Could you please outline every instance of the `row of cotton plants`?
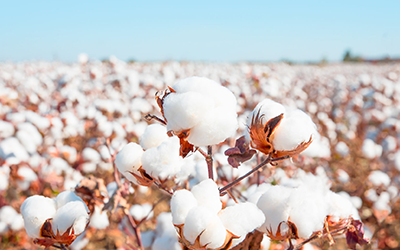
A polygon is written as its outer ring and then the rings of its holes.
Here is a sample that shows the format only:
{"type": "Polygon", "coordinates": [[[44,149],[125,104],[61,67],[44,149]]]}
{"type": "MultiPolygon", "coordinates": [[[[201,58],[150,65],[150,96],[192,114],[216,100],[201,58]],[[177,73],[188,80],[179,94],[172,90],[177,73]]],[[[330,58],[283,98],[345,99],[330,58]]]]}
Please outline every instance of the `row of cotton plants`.
{"type": "Polygon", "coordinates": [[[400,162],[400,65],[328,65],[324,66],[275,64],[217,64],[172,62],[127,64],[112,56],[107,62],[89,61],[87,55],[80,55],[78,63],[68,64],[55,62],[13,63],[0,63],[0,194],[0,221],[1,247],[29,248],[32,244],[65,249],[92,249],[101,247],[124,249],[239,249],[276,247],[294,249],[305,247],[324,248],[325,244],[346,245],[350,248],[370,243],[375,248],[394,248],[400,244],[394,221],[399,216],[398,197],[400,162]]]}

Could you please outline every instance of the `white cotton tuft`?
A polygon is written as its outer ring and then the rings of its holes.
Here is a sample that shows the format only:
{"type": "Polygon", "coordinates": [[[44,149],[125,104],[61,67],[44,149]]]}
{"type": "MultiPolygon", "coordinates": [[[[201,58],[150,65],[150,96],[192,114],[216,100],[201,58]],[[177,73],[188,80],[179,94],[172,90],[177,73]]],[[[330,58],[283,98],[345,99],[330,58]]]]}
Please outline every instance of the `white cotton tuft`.
{"type": "Polygon", "coordinates": [[[131,207],[129,211],[130,215],[132,215],[135,220],[137,221],[141,221],[141,220],[146,218],[148,219],[152,218],[153,214],[152,210],[153,208],[154,207],[150,204],[148,203],[144,203],[142,204],[136,204],[131,207]]]}
{"type": "Polygon", "coordinates": [[[212,180],[211,179],[207,179],[194,186],[191,191],[193,195],[196,199],[198,203],[199,206],[205,206],[215,213],[217,213],[221,210],[222,206],[222,204],[220,200],[220,195],[217,184],[212,180]]]}
{"type": "Polygon", "coordinates": [[[167,131],[166,127],[159,124],[152,124],[148,126],[147,126],[144,132],[140,138],[140,144],[144,150],[155,147],[159,146],[162,142],[168,139],[167,131]]]}
{"type": "Polygon", "coordinates": [[[190,191],[186,190],[179,190],[175,192],[174,193],[171,199],[170,204],[172,216],[172,220],[173,224],[178,225],[180,225],[184,223],[187,215],[190,210],[198,205],[198,203],[196,199],[190,191]]]}
{"type": "Polygon", "coordinates": [[[68,203],[72,201],[78,201],[83,203],[85,207],[87,212],[89,212],[89,210],[83,200],[72,191],[64,191],[57,195],[56,199],[55,200],[57,205],[57,209],[61,208],[63,206],[68,203]]]}
{"type": "Polygon", "coordinates": [[[369,174],[368,179],[374,186],[378,186],[382,185],[386,187],[388,187],[390,184],[391,180],[389,176],[385,173],[379,170],[374,170],[376,171],[373,171],[369,174]]]}
{"type": "Polygon", "coordinates": [[[289,207],[288,202],[289,196],[291,195],[292,189],[287,187],[279,186],[272,186],[260,197],[257,203],[257,207],[263,212],[265,216],[265,220],[264,224],[259,227],[259,231],[266,233],[269,231],[274,235],[277,233],[277,230],[280,223],[288,220],[291,207],[289,207]]]}
{"type": "Polygon", "coordinates": [[[142,164],[143,168],[150,176],[164,180],[178,173],[181,169],[182,163],[183,165],[182,158],[179,154],[180,145],[179,142],[179,138],[174,136],[169,138],[157,147],[148,149],[143,153],[142,160],[142,164]]]}
{"type": "Polygon", "coordinates": [[[345,156],[349,155],[349,151],[350,152],[349,148],[345,142],[341,141],[337,143],[335,147],[336,151],[343,157],[347,157],[345,156]]]}
{"type": "Polygon", "coordinates": [[[26,190],[30,187],[30,183],[33,181],[36,181],[38,177],[37,176],[36,174],[31,168],[23,166],[24,167],[20,167],[17,172],[18,176],[22,178],[22,180],[17,181],[18,185],[22,190],[26,190]]]}
{"type": "MultiPolygon", "coordinates": [[[[89,216],[86,205],[80,201],[71,201],[66,204],[57,210],[52,222],[53,228],[53,232],[56,236],[58,232],[61,235],[65,233],[69,228],[73,229],[75,235],[81,234],[85,229],[89,221],[89,216]]],[[[71,235],[71,232],[67,233],[71,235]]]]}
{"type": "Polygon", "coordinates": [[[17,214],[17,215],[13,217],[13,221],[10,223],[10,227],[13,231],[17,231],[22,229],[23,227],[24,229],[24,222],[23,218],[21,214],[17,214]]]}
{"type": "Polygon", "coordinates": [[[258,113],[263,116],[262,117],[262,123],[264,124],[270,120],[271,119],[280,115],[281,114],[286,112],[286,111],[285,107],[281,104],[270,99],[264,99],[264,100],[257,104],[257,105],[251,113],[248,118],[247,124],[248,124],[249,128],[253,117],[255,118],[256,117],[258,113]]]}
{"type": "Polygon", "coordinates": [[[18,214],[15,210],[15,209],[10,206],[7,205],[0,208],[0,220],[8,225],[10,225],[18,214]]]}
{"type": "Polygon", "coordinates": [[[342,183],[348,183],[350,181],[350,177],[347,172],[341,169],[338,169],[337,172],[338,180],[342,183]]]}
{"type": "Polygon", "coordinates": [[[167,130],[172,130],[176,132],[180,132],[184,130],[190,130],[188,140],[192,145],[201,146],[213,145],[221,142],[235,133],[238,126],[237,121],[236,104],[236,99],[232,92],[215,81],[202,77],[191,77],[180,81],[173,86],[174,92],[170,93],[164,98],[163,105],[164,115],[167,121],[167,130]]]}
{"type": "Polygon", "coordinates": [[[221,221],[215,213],[212,217],[211,222],[206,226],[205,230],[201,233],[200,238],[200,245],[205,246],[209,249],[215,249],[219,248],[224,244],[226,237],[227,232],[226,229],[221,221]]]}
{"type": "Polygon", "coordinates": [[[240,237],[252,231],[263,224],[265,220],[265,217],[262,211],[254,204],[249,202],[239,203],[232,206],[226,208],[219,213],[219,217],[223,223],[226,229],[235,235],[240,237]]]}
{"type": "Polygon", "coordinates": [[[316,132],[316,126],[308,115],[301,110],[297,109],[297,110],[286,112],[274,135],[272,142],[275,150],[293,150],[299,145],[304,142],[308,142],[313,136],[316,132]]]}
{"type": "Polygon", "coordinates": [[[107,213],[107,211],[102,211],[102,209],[98,206],[93,207],[95,208],[93,213],[90,218],[90,226],[97,229],[104,229],[109,226],[109,221],[107,213]]]}
{"type": "Polygon", "coordinates": [[[369,159],[380,157],[382,153],[382,146],[377,144],[372,140],[368,138],[369,139],[365,139],[362,146],[362,151],[365,157],[369,159]]]}
{"type": "Polygon", "coordinates": [[[25,200],[21,206],[21,213],[24,219],[25,229],[30,238],[40,238],[40,230],[42,226],[46,219],[53,218],[56,213],[56,202],[52,199],[37,195],[29,197],[25,200]]]}
{"type": "Polygon", "coordinates": [[[117,155],[115,159],[115,163],[119,171],[120,172],[130,181],[136,183],[136,178],[130,173],[132,172],[139,175],[140,174],[138,170],[141,166],[142,164],[141,159],[143,154],[143,150],[141,146],[135,143],[130,142],[122,148],[122,149],[117,155]]]}
{"type": "Polygon", "coordinates": [[[99,162],[101,160],[101,156],[100,155],[95,149],[89,147],[85,147],[82,152],[82,156],[84,161],[95,162],[99,162]]]}

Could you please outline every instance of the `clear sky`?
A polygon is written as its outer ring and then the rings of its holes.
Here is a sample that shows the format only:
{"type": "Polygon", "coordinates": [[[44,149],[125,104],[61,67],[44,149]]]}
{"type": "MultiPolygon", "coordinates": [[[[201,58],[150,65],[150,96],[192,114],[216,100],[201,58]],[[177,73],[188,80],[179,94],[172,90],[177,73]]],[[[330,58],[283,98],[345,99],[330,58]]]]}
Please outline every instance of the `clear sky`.
{"type": "Polygon", "coordinates": [[[87,53],[91,59],[103,59],[113,55],[123,60],[134,59],[140,61],[181,60],[193,60],[227,62],[248,61],[275,61],[286,59],[300,62],[309,61],[318,61],[325,58],[331,61],[341,60],[346,49],[351,49],[353,54],[371,58],[386,56],[400,57],[400,0],[369,1],[365,0],[336,0],[332,1],[318,0],[290,1],[286,0],[274,1],[239,1],[231,0],[174,1],[170,0],[158,1],[101,1],[84,1],[0,0],[0,61],[49,60],[76,61],[79,53],[87,53]]]}

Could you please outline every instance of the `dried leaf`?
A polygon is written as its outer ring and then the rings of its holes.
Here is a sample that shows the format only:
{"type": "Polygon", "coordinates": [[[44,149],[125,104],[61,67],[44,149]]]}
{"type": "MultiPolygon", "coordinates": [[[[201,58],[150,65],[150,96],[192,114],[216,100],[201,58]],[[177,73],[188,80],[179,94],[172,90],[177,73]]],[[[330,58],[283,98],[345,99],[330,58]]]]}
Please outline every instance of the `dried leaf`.
{"type": "Polygon", "coordinates": [[[254,148],[267,155],[273,152],[272,138],[274,132],[280,123],[283,118],[283,114],[280,115],[271,119],[263,125],[262,119],[263,115],[260,115],[260,109],[255,117],[254,115],[249,129],[249,133],[251,138],[251,146],[254,148]]]}
{"type": "Polygon", "coordinates": [[[357,244],[362,245],[369,244],[369,239],[364,238],[364,231],[362,222],[358,220],[352,220],[351,224],[352,226],[346,233],[346,238],[347,244],[350,249],[356,249],[356,246],[357,244]]]}
{"type": "Polygon", "coordinates": [[[240,164],[246,161],[251,159],[252,157],[256,152],[255,150],[251,149],[250,149],[249,145],[250,144],[246,143],[246,140],[244,135],[236,140],[235,147],[229,149],[225,151],[225,155],[228,156],[228,162],[232,167],[237,168],[241,165],[240,164]]]}

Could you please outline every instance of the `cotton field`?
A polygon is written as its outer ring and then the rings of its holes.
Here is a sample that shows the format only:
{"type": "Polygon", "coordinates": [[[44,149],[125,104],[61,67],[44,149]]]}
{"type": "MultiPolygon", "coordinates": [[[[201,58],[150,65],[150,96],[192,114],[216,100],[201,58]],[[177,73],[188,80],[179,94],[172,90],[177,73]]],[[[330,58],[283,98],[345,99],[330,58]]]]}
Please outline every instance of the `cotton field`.
{"type": "Polygon", "coordinates": [[[0,249],[149,249],[153,250],[180,249],[400,249],[400,198],[400,64],[349,64],[291,65],[284,63],[209,63],[177,62],[127,63],[111,56],[107,61],[91,61],[83,53],[75,63],[47,62],[0,63],[0,249]]]}

